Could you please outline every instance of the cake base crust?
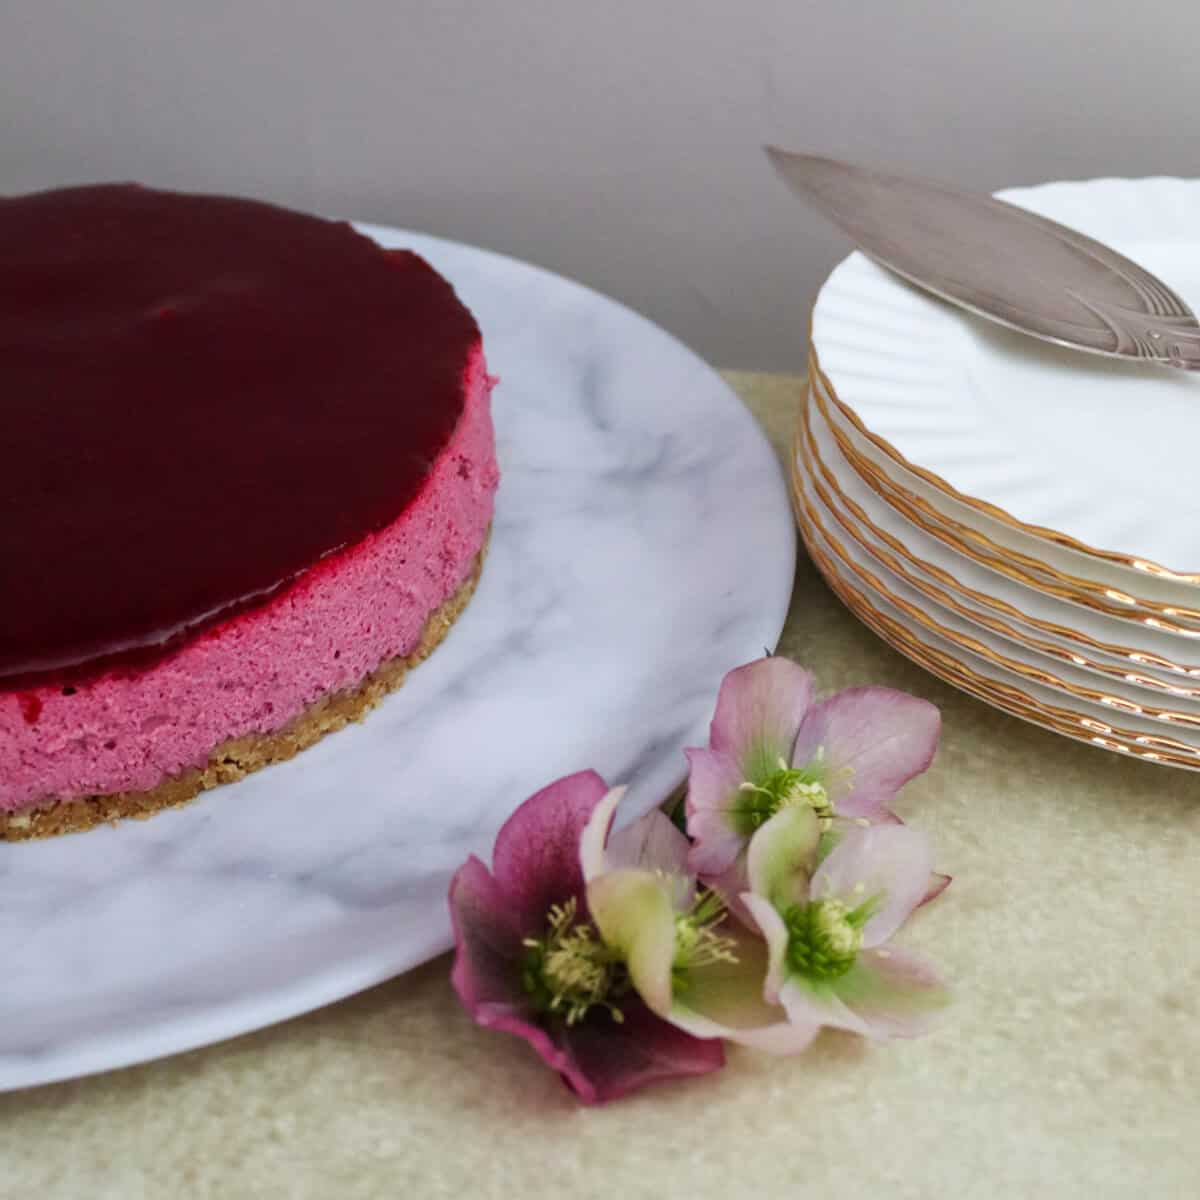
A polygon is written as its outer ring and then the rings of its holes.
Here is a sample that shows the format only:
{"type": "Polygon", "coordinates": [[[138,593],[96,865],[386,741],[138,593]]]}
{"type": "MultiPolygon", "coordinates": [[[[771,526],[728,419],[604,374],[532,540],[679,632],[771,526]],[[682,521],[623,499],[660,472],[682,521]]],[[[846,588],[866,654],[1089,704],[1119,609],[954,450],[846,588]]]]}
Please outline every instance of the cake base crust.
{"type": "Polygon", "coordinates": [[[359,720],[402,683],[408,671],[425,659],[437,647],[468,603],[478,581],[487,545],[477,555],[472,571],[462,586],[428,617],[420,642],[412,652],[385,661],[356,687],[322,696],[281,730],[232,738],[213,750],[206,765],[169,778],[150,790],[70,798],[52,798],[36,808],[14,813],[0,813],[0,841],[19,841],[81,831],[125,818],[144,819],[165,808],[179,807],[207,789],[237,780],[264,767],[290,759],[325,736],[359,720]]]}

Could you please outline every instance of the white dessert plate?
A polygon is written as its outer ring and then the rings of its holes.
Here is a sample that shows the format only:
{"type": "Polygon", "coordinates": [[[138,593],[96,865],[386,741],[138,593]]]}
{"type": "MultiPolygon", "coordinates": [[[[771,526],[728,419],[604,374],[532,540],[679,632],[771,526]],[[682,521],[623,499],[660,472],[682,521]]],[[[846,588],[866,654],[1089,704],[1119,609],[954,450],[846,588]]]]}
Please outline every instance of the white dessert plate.
{"type": "Polygon", "coordinates": [[[974,511],[970,506],[942,494],[919,475],[896,465],[890,454],[866,433],[854,414],[834,398],[817,367],[814,388],[820,406],[845,455],[869,486],[907,519],[935,537],[955,553],[1034,590],[1110,617],[1181,637],[1200,638],[1200,614],[1193,585],[1165,581],[1160,577],[1120,578],[1122,569],[1102,560],[1081,570],[1073,559],[1079,556],[1047,541],[1039,543],[1022,532],[974,511]]]}
{"type": "Polygon", "coordinates": [[[1200,770],[1200,735],[1186,727],[1172,728],[1163,723],[1070,696],[1002,665],[997,658],[977,654],[939,632],[935,622],[914,619],[912,604],[902,600],[898,605],[890,581],[883,582],[868,556],[849,540],[834,542],[823,530],[837,526],[802,475],[793,476],[798,520],[819,569],[852,611],[887,641],[921,665],[973,695],[1040,726],[1106,749],[1144,757],[1149,761],[1200,770]],[[886,625],[882,628],[875,618],[882,617],[886,625]]]}
{"type": "Polygon", "coordinates": [[[868,586],[876,598],[883,599],[904,614],[906,625],[914,632],[953,646],[956,658],[978,672],[982,667],[997,670],[1000,678],[1062,693],[1057,702],[1109,722],[1118,718],[1129,728],[1152,735],[1180,738],[1200,757],[1200,702],[1182,697],[1162,697],[1116,679],[1100,679],[1073,665],[1004,638],[922,594],[872,553],[870,547],[857,540],[814,491],[811,479],[805,481],[805,494],[815,518],[812,524],[843,566],[856,575],[860,586],[868,586]]]}
{"type": "Polygon", "coordinates": [[[976,658],[1004,668],[1012,674],[1064,693],[1074,700],[1097,704],[1108,711],[1134,715],[1187,730],[1200,747],[1200,701],[1192,697],[1155,694],[1117,675],[1101,676],[1079,667],[1065,655],[1060,657],[1006,636],[917,586],[887,561],[874,537],[850,515],[832,506],[821,497],[810,474],[807,485],[818,531],[842,561],[853,567],[874,590],[907,613],[913,626],[932,632],[956,647],[974,665],[976,658]]]}
{"type": "MultiPolygon", "coordinates": [[[[1039,558],[1054,570],[1079,574],[1155,603],[1200,607],[1200,495],[1193,450],[1200,437],[1200,377],[1188,373],[1085,356],[1015,334],[927,296],[856,252],[838,266],[819,294],[813,317],[813,350],[836,395],[875,439],[875,450],[889,470],[905,470],[953,521],[971,524],[1013,549],[1039,558]]],[[[1058,183],[1000,193],[1004,198],[1099,238],[1158,274],[1194,307],[1200,307],[1200,181],[1158,178],[1058,183]]]]}
{"type": "Polygon", "coordinates": [[[817,403],[810,400],[796,438],[801,442],[807,427],[815,453],[816,485],[823,489],[822,499],[854,517],[875,542],[904,564],[908,579],[933,599],[939,598],[933,588],[949,594],[978,622],[1004,622],[1017,642],[1040,649],[1051,645],[1077,665],[1106,674],[1117,672],[1125,681],[1172,694],[1200,696],[1200,643],[1094,612],[1037,591],[983,567],[950,549],[893,509],[864,482],[843,455],[817,403]]]}
{"type": "Polygon", "coordinates": [[[117,1067],[224,1039],[323,1005],[408,969],[449,946],[446,892],[451,873],[471,852],[489,860],[494,833],[522,799],[561,774],[593,766],[612,781],[631,783],[627,815],[659,803],[684,776],[683,746],[702,743],[723,672],[775,646],[793,583],[795,530],[782,473],[755,420],[713,371],[660,328],[594,291],[529,265],[475,248],[401,231],[362,226],[385,246],[412,246],[448,278],[480,320],[491,370],[501,378],[493,397],[502,480],[490,549],[477,594],[444,642],[373,715],[295,758],[151,819],[38,842],[0,844],[0,1088],[14,1088],[117,1067]]]}

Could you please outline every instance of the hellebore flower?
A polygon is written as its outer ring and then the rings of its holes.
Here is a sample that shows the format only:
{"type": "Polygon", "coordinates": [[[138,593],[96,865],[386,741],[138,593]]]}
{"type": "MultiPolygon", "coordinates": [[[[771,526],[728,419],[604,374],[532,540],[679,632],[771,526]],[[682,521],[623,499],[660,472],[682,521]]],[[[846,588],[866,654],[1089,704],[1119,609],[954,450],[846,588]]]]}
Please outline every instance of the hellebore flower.
{"type": "Polygon", "coordinates": [[[731,671],[722,682],[710,731],[710,747],[688,749],[690,774],[686,804],[687,829],[694,843],[689,860],[692,869],[732,901],[746,887],[746,854],[751,837],[781,810],[800,805],[815,814],[823,837],[819,852],[827,854],[848,831],[857,827],[898,821],[888,808],[901,787],[928,767],[935,753],[940,727],[939,711],[927,701],[883,687],[856,687],[816,703],[812,675],[786,658],[767,657],[731,671]]]}
{"type": "Polygon", "coordinates": [[[595,810],[582,839],[582,859],[589,909],[605,943],[620,954],[633,986],[651,1011],[687,1032],[701,1038],[722,1038],[778,1054],[796,1053],[809,1045],[820,1024],[794,1022],[777,1001],[764,1001],[768,964],[767,945],[755,930],[729,920],[724,900],[711,889],[699,887],[687,868],[688,840],[661,811],[651,812],[627,828],[609,835],[609,828],[621,793],[615,790],[595,810]]]}
{"type": "Polygon", "coordinates": [[[770,946],[765,996],[767,1002],[781,1004],[795,1024],[833,1026],[876,1039],[915,1036],[925,1031],[949,1000],[949,993],[933,968],[911,952],[885,944],[922,902],[930,888],[932,852],[926,835],[903,825],[878,825],[850,831],[818,865],[819,820],[810,808],[795,805],[781,810],[754,834],[747,858],[750,891],[740,897],[770,946]]]}
{"type": "Polygon", "coordinates": [[[621,953],[606,945],[592,917],[580,859],[581,836],[609,789],[595,772],[582,772],[557,781],[525,801],[500,830],[494,847],[492,872],[474,855],[456,872],[449,892],[456,951],[451,977],[457,995],[478,1024],[522,1036],[582,1100],[591,1104],[609,1101],[654,1081],[715,1071],[724,1064],[722,1043],[693,1037],[655,1014],[637,995],[621,953]]]}

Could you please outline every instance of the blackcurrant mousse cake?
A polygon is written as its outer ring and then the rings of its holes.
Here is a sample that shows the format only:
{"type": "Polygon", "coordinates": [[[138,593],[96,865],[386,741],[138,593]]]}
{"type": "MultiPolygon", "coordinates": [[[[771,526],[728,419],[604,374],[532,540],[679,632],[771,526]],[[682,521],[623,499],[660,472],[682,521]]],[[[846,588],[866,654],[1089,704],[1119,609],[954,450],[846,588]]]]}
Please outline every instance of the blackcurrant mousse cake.
{"type": "Polygon", "coordinates": [[[444,278],[413,252],[385,250],[347,225],[248,200],[101,184],[0,199],[0,836],[12,839],[68,832],[125,816],[142,816],[296,753],[366,711],[436,646],[466,603],[480,571],[497,484],[488,374],[478,325],[444,278]]]}

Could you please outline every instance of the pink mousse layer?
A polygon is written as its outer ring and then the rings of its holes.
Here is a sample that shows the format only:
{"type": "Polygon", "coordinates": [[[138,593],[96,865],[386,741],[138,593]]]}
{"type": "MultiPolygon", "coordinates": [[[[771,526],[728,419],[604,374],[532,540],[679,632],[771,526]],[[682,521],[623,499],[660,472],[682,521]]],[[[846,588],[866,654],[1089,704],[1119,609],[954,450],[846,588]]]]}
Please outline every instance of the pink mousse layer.
{"type": "Polygon", "coordinates": [[[466,370],[466,403],[458,425],[415,501],[390,525],[312,568],[276,597],[203,633],[150,668],[105,674],[65,695],[60,685],[0,693],[0,810],[19,811],[53,798],[148,790],[185,769],[204,765],[213,749],[232,737],[279,730],[325,693],[353,688],[386,660],[411,652],[418,644],[429,615],[466,582],[489,529],[498,478],[490,410],[491,386],[481,349],[476,351],[466,370]]]}

